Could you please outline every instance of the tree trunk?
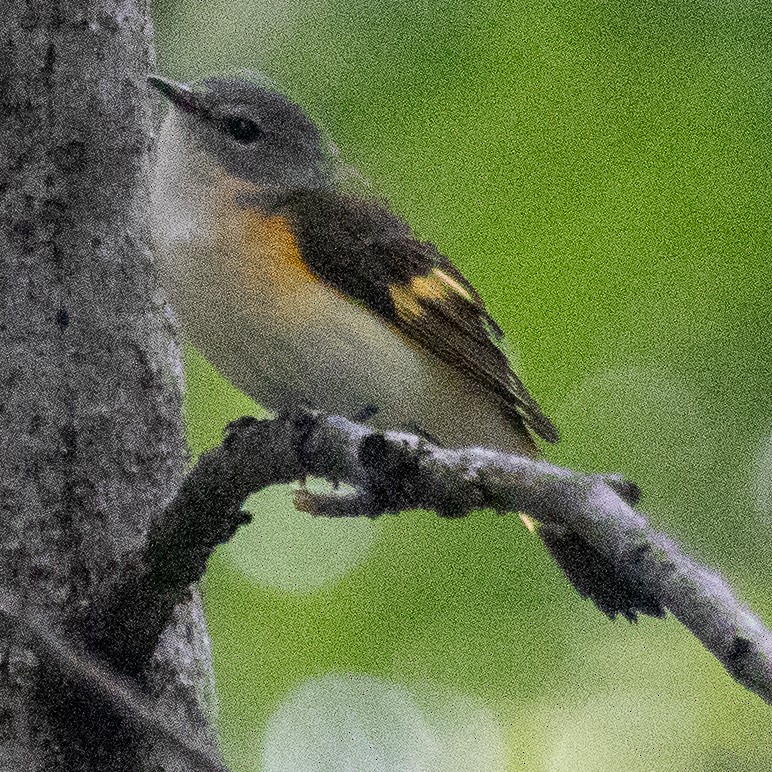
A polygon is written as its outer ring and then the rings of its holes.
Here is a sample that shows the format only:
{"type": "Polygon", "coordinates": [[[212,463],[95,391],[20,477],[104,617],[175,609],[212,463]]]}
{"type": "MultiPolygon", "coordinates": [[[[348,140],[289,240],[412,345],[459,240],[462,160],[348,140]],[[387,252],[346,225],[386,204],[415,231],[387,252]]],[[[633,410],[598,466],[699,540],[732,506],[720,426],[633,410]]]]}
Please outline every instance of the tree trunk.
{"type": "MultiPolygon", "coordinates": [[[[169,501],[181,481],[185,460],[181,405],[181,370],[173,325],[158,288],[147,228],[147,185],[151,119],[145,80],[153,53],[148,3],[141,0],[5,0],[0,18],[0,201],[0,507],[0,600],[13,599],[27,616],[63,638],[76,639],[91,606],[111,587],[147,530],[149,518],[169,501]]],[[[100,733],[99,713],[86,713],[79,730],[69,725],[76,702],[62,702],[61,684],[10,629],[0,637],[0,771],[115,769],[152,770],[185,768],[165,750],[131,737],[108,721],[115,764],[91,752],[89,732],[100,733]],[[117,748],[117,738],[133,747],[117,748]]],[[[209,645],[198,597],[179,605],[156,650],[145,685],[163,711],[185,725],[204,746],[214,743],[207,716],[212,697],[209,645]]]]}

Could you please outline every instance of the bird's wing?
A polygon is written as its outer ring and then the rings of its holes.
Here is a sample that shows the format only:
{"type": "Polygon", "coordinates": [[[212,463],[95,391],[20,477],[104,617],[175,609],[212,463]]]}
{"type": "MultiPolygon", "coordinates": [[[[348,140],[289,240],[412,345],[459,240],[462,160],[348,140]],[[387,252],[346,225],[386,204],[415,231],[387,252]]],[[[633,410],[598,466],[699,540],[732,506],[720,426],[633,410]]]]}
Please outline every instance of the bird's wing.
{"type": "Polygon", "coordinates": [[[380,201],[358,199],[330,191],[304,191],[294,191],[280,206],[281,214],[288,219],[302,258],[311,271],[330,285],[359,302],[446,363],[466,374],[499,399],[505,412],[519,416],[537,435],[550,442],[558,441],[558,432],[512,370],[502,347],[502,331],[486,310],[480,296],[454,265],[429,242],[418,240],[405,222],[391,212],[380,201]]]}

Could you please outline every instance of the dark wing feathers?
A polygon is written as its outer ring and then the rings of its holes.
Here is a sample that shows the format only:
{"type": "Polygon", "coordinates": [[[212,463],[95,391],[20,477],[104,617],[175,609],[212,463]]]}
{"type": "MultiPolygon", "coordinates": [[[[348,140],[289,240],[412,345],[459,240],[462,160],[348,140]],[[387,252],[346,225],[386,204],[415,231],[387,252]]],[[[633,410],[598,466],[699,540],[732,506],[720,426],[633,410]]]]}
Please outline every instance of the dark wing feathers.
{"type": "Polygon", "coordinates": [[[280,210],[289,220],[302,256],[309,268],[321,278],[388,318],[392,308],[388,290],[391,284],[406,282],[422,270],[425,263],[420,244],[413,239],[408,226],[389,212],[366,201],[351,199],[329,192],[303,190],[292,193],[280,210]]]}
{"type": "Polygon", "coordinates": [[[312,272],[331,285],[364,304],[442,360],[463,372],[500,399],[503,409],[520,417],[543,439],[554,443],[559,434],[511,369],[502,345],[502,331],[487,312],[479,295],[453,264],[430,243],[418,241],[406,223],[395,215],[381,202],[351,198],[331,191],[295,191],[284,203],[280,210],[290,221],[302,258],[312,272]]]}

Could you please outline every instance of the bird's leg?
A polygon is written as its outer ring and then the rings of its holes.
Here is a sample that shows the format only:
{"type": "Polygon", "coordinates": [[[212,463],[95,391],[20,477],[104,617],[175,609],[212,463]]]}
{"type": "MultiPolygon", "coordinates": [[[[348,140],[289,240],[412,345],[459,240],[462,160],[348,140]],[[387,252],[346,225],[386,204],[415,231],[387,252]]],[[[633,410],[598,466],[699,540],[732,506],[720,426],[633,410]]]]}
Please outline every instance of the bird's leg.
{"type": "Polygon", "coordinates": [[[438,447],[443,447],[442,443],[438,439],[428,432],[424,430],[416,424],[413,424],[408,427],[409,431],[429,443],[438,447]]]}
{"type": "Polygon", "coordinates": [[[359,411],[355,413],[352,420],[358,423],[366,423],[374,417],[379,412],[379,408],[373,403],[368,403],[362,407],[359,411]]]}

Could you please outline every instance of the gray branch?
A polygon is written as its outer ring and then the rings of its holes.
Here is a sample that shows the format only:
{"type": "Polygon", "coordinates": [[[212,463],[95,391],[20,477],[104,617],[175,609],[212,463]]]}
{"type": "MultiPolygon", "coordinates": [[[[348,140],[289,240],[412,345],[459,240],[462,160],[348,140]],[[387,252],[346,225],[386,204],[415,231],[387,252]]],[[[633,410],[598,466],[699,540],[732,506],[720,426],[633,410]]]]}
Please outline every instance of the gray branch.
{"type": "MultiPolygon", "coordinates": [[[[203,572],[207,556],[246,519],[240,507],[247,496],[267,486],[312,475],[352,485],[355,493],[317,496],[301,490],[296,498],[299,507],[320,516],[375,516],[418,508],[436,511],[440,516],[457,517],[481,508],[526,513],[542,523],[560,526],[575,534],[612,561],[620,576],[645,590],[664,609],[668,609],[718,659],[734,679],[772,704],[772,635],[755,615],[741,604],[722,577],[689,558],[673,540],[651,528],[645,517],[628,502],[637,500],[637,489],[616,476],[581,474],[548,463],[480,448],[440,449],[413,435],[376,432],[343,418],[302,412],[268,421],[243,419],[231,425],[223,445],[201,457],[173,502],[154,523],[139,564],[146,568],[140,577],[112,598],[112,617],[121,620],[124,634],[113,639],[130,642],[134,629],[160,629],[174,603],[203,572]],[[132,601],[137,597],[159,599],[153,608],[132,601]]],[[[122,656],[136,656],[129,643],[122,656]]]]}

